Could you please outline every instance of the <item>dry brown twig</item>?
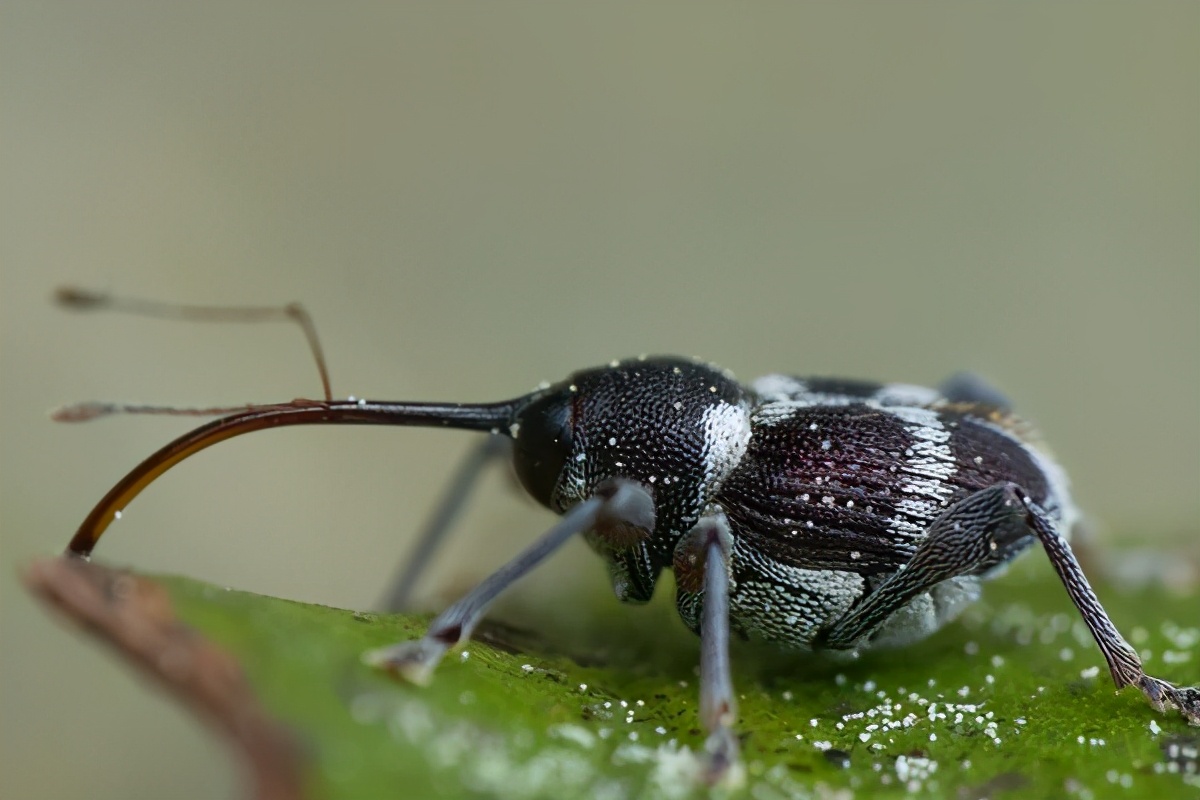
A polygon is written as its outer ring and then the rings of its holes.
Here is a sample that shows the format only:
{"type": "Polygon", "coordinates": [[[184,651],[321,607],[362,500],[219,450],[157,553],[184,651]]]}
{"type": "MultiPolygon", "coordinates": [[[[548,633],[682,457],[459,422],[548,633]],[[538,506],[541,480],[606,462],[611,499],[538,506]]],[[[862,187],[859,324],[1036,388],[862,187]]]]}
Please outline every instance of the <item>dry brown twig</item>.
{"type": "Polygon", "coordinates": [[[163,687],[229,740],[251,777],[254,797],[258,800],[290,800],[304,796],[306,761],[293,733],[263,709],[236,659],[178,620],[166,589],[149,579],[75,559],[63,557],[34,562],[22,575],[26,588],[46,604],[118,652],[129,663],[163,687]]]}

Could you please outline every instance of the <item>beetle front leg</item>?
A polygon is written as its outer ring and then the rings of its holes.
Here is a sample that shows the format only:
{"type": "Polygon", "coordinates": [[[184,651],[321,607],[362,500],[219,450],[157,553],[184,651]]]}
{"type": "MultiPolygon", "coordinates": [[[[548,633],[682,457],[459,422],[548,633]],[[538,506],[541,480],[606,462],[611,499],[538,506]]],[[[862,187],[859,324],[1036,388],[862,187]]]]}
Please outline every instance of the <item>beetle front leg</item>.
{"type": "Polygon", "coordinates": [[[591,498],[580,503],[566,513],[558,523],[513,559],[488,577],[473,590],[438,616],[420,640],[401,643],[367,652],[362,657],[366,663],[400,675],[417,684],[428,684],[435,668],[449,649],[468,639],[498,595],[522,577],[576,534],[595,528],[612,528],[642,530],[648,536],[654,529],[654,504],[650,493],[636,482],[616,480],[602,485],[591,498]]]}
{"type": "Polygon", "coordinates": [[[723,513],[719,512],[702,518],[680,542],[675,551],[675,572],[681,587],[693,591],[702,591],[700,630],[701,647],[699,708],[701,721],[707,731],[705,777],[710,784],[726,779],[738,780],[738,742],[733,730],[737,712],[731,676],[729,605],[731,573],[732,533],[723,513]]]}

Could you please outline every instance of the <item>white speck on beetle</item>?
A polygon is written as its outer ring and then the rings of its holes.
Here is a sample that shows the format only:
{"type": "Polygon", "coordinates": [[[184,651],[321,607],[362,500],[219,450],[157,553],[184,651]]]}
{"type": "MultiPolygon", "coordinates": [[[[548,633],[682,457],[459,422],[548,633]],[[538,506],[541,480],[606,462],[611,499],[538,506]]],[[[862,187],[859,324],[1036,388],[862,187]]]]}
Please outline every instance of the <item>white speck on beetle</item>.
{"type": "Polygon", "coordinates": [[[520,425],[519,423],[512,423],[509,427],[510,434],[513,439],[517,439],[519,435],[520,425]]]}

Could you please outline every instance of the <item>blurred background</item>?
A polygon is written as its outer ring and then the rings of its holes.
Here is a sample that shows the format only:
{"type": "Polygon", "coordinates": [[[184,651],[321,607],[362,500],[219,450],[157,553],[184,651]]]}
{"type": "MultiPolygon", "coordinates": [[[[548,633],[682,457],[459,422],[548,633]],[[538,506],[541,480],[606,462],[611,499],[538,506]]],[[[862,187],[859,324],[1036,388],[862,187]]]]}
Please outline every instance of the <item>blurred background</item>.
{"type": "MultiPolygon", "coordinates": [[[[504,399],[582,367],[641,352],[703,355],[748,379],[767,372],[823,373],[931,384],[964,367],[989,376],[1041,427],[1073,477],[1078,499],[1109,538],[1195,553],[1200,487],[1200,7],[1196,3],[630,6],[405,4],[394,8],[296,3],[4,3],[0,40],[0,454],[0,610],[0,794],[6,797],[227,797],[236,782],[221,745],[87,641],[62,628],[23,595],[15,575],[33,557],[58,552],[93,503],[137,461],[189,426],[188,420],[123,418],[80,426],[52,425],[45,412],[70,400],[113,399],[198,405],[320,395],[302,337],[288,326],[214,326],[62,312],[48,301],[60,283],[196,303],[272,304],[302,299],[318,320],[337,394],[394,399],[504,399]]],[[[470,434],[342,427],[266,433],[227,443],[178,468],[135,502],[99,550],[104,560],[307,601],[371,608],[470,434]]],[[[421,595],[430,607],[490,569],[549,522],[499,476],[489,482],[421,595]]],[[[603,569],[577,544],[522,588],[524,598],[604,587],[603,569]]]]}

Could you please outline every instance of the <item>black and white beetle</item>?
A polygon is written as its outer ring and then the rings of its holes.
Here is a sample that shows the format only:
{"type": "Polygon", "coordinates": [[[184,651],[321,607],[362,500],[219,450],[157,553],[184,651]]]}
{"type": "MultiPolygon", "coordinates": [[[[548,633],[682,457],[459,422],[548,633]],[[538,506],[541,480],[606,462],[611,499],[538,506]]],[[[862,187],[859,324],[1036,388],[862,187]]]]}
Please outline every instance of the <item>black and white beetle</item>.
{"type": "MultiPolygon", "coordinates": [[[[424,683],[447,651],[467,639],[495,597],[577,533],[606,560],[617,598],[634,603],[648,600],[663,569],[675,571],[678,609],[685,623],[701,637],[700,715],[707,732],[707,776],[715,781],[737,762],[736,715],[728,652],[730,632],[795,649],[853,650],[918,641],[954,618],[980,594],[980,583],[1039,540],[1105,658],[1118,689],[1134,684],[1156,708],[1176,707],[1191,724],[1200,724],[1200,689],[1179,688],[1144,673],[1138,655],[1113,626],[1066,542],[1077,515],[1062,471],[997,392],[973,377],[953,379],[939,391],[906,385],[770,375],[745,386],[713,365],[672,357],[642,357],[574,373],[569,379],[506,402],[480,404],[390,402],[328,399],[248,406],[182,436],[144,461],[109,492],[85,520],[68,546],[68,554],[86,559],[111,521],[144,487],[177,462],[219,441],[251,431],[301,424],[366,424],[460,428],[492,434],[466,466],[441,513],[409,563],[390,604],[400,606],[481,466],[498,453],[509,452],[518,478],[532,497],[562,517],[548,532],[435,619],[423,638],[365,654],[367,662],[424,683]]],[[[84,419],[115,411],[160,410],[86,404],[60,411],[59,419],[84,419]]]]}

